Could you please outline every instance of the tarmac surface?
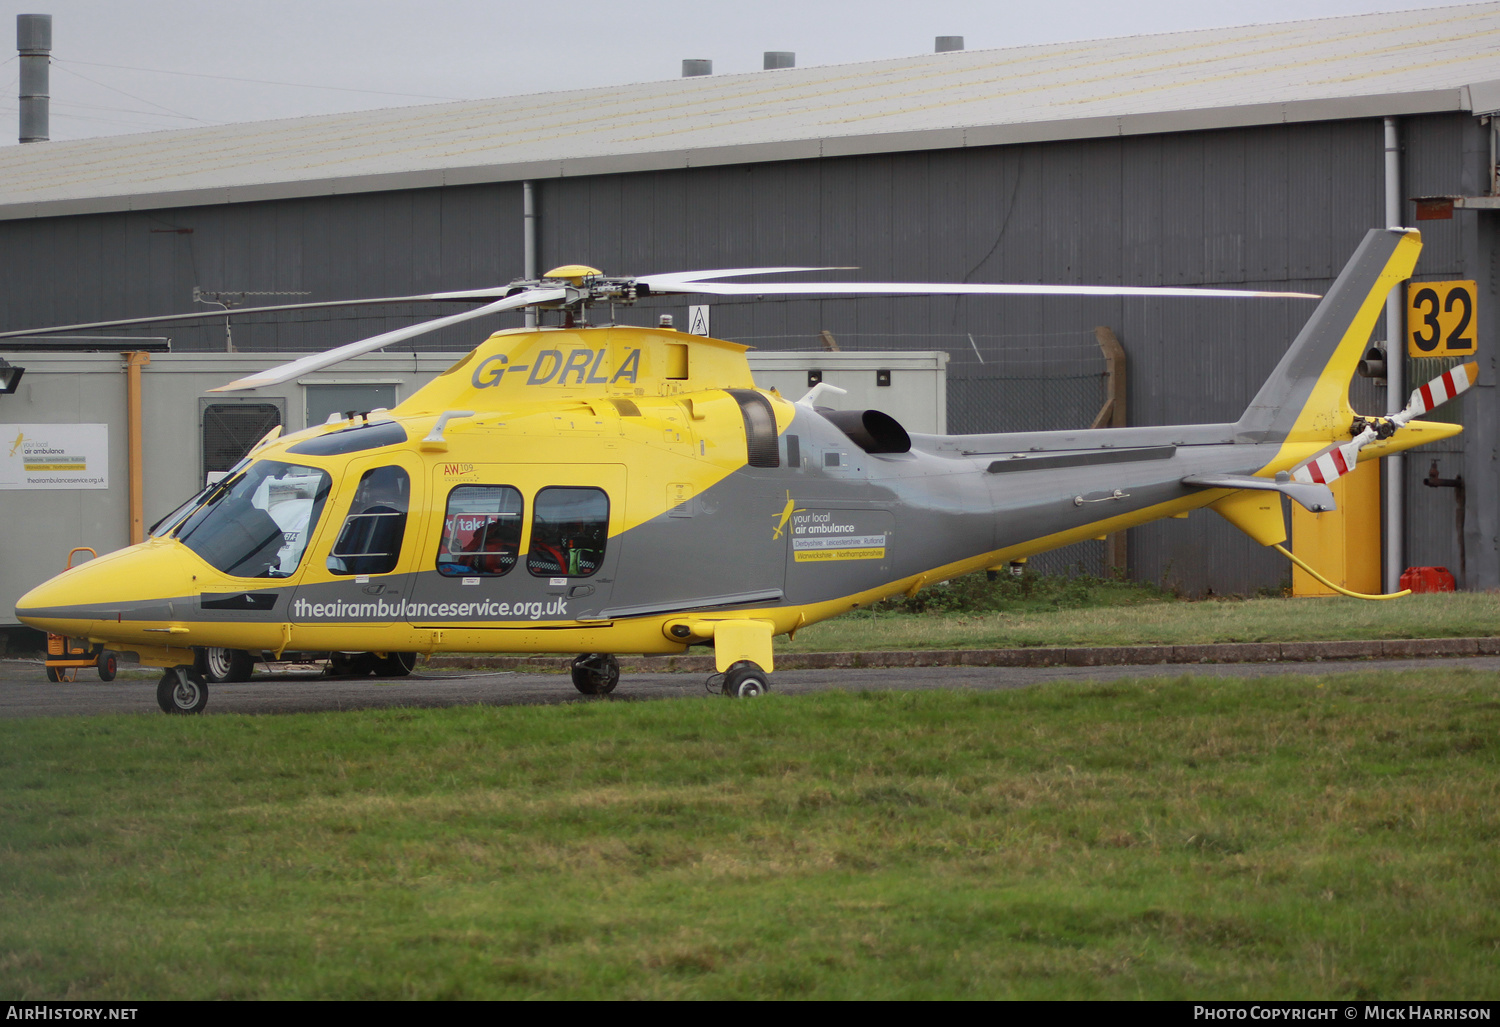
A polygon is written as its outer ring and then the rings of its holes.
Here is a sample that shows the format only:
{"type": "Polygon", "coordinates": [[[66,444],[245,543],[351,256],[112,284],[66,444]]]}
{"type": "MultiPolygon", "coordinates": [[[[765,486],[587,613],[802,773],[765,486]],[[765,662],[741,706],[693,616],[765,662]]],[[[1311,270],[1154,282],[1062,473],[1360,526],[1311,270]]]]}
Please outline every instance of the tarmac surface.
{"type": "MultiPolygon", "coordinates": [[[[266,714],[404,707],[446,707],[462,705],[529,705],[584,701],[626,701],[696,697],[724,701],[705,690],[706,674],[695,670],[630,672],[630,662],[617,688],[609,697],[582,697],[565,674],[481,667],[425,666],[406,678],[335,678],[314,666],[281,667],[269,673],[262,667],[248,683],[210,685],[206,714],[266,714]]],[[[1322,659],[1190,664],[1163,662],[1114,665],[974,666],[957,659],[947,665],[835,667],[778,670],[770,681],[773,692],[796,695],[830,690],[1009,689],[1053,683],[1187,675],[1252,679],[1287,675],[1466,668],[1482,672],[1500,672],[1500,655],[1476,655],[1405,659],[1322,659]]],[[[154,691],[160,672],[126,664],[115,681],[103,683],[92,670],[81,671],[74,682],[48,683],[41,659],[0,659],[0,718],[131,713],[159,715],[154,691]]],[[[846,659],[880,662],[883,654],[838,654],[846,659]]]]}

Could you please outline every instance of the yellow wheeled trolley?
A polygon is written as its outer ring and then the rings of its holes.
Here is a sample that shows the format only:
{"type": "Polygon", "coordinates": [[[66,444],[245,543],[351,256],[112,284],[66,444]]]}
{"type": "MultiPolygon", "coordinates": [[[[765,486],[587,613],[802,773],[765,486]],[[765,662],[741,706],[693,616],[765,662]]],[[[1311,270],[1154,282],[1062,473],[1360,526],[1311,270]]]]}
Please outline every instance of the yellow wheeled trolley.
{"type": "MultiPolygon", "coordinates": [[[[75,681],[79,668],[96,667],[100,679],[107,682],[115,679],[117,668],[117,654],[105,650],[102,644],[92,645],[85,640],[79,640],[49,632],[45,665],[47,678],[53,683],[75,681]]],[[[74,556],[80,552],[88,552],[93,557],[98,557],[96,551],[89,547],[76,547],[69,552],[65,569],[71,569],[74,556]]]]}

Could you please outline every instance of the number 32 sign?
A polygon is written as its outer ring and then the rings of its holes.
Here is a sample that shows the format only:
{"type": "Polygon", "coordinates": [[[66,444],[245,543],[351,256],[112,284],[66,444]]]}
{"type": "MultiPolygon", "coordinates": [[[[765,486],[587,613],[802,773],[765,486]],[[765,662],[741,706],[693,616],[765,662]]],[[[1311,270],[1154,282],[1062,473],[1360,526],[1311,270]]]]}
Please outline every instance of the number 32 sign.
{"type": "Polygon", "coordinates": [[[1476,285],[1474,281],[1448,281],[1444,282],[1408,282],[1407,287],[1407,323],[1408,355],[1412,357],[1435,357],[1468,356],[1475,354],[1477,333],[1476,285]]]}

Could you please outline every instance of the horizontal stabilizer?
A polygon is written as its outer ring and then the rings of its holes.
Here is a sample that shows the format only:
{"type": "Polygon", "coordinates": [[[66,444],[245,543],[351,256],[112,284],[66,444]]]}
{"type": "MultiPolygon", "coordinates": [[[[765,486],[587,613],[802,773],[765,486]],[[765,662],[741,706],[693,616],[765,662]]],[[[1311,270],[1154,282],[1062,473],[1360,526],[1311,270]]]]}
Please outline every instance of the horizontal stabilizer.
{"type": "Polygon", "coordinates": [[[1309,511],[1315,513],[1334,511],[1336,506],[1333,494],[1328,485],[1230,474],[1198,474],[1182,478],[1182,484],[1198,488],[1219,488],[1275,491],[1287,496],[1309,511]]]}

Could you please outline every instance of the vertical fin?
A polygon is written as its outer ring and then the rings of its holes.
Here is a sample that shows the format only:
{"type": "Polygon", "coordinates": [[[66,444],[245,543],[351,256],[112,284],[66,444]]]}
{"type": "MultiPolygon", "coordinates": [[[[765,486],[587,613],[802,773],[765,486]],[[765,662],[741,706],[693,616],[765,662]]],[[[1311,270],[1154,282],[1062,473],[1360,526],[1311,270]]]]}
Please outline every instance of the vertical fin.
{"type": "Polygon", "coordinates": [[[1331,440],[1347,432],[1354,414],[1348,399],[1348,386],[1391,289],[1410,276],[1421,248],[1420,233],[1413,228],[1371,229],[1235,427],[1240,438],[1253,442],[1331,440]]]}

